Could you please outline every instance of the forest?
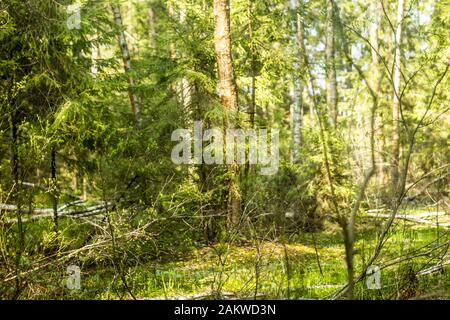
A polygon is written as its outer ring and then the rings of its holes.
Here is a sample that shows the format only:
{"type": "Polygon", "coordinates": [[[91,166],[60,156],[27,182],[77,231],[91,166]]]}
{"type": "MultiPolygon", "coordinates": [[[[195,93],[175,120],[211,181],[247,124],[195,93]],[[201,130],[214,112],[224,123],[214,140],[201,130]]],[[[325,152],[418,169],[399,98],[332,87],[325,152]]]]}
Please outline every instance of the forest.
{"type": "Polygon", "coordinates": [[[237,300],[445,300],[450,298],[450,0],[0,0],[0,300],[237,300]]]}

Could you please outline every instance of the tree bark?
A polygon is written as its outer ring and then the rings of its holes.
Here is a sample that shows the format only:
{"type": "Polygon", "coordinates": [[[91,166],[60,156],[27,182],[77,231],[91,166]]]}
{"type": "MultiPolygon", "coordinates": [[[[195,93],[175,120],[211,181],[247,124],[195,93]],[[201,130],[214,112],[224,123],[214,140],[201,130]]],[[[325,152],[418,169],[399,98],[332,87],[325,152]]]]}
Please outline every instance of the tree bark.
{"type": "MultiPolygon", "coordinates": [[[[229,0],[214,0],[214,18],[215,22],[214,39],[218,70],[219,92],[221,103],[225,110],[226,114],[224,124],[224,129],[228,128],[230,124],[229,114],[233,114],[238,111],[237,100],[237,90],[235,82],[231,47],[230,24],[230,15],[229,0]]],[[[232,229],[239,225],[241,213],[241,205],[239,188],[236,180],[238,175],[237,172],[238,170],[236,164],[229,164],[227,169],[229,177],[227,182],[228,186],[227,213],[228,226],[232,229]]]]}
{"type": "Polygon", "coordinates": [[[327,10],[326,33],[326,47],[325,51],[326,57],[326,66],[327,88],[327,92],[326,92],[328,108],[331,115],[331,122],[334,127],[338,126],[337,125],[338,109],[338,101],[337,82],[336,75],[335,52],[335,15],[334,4],[333,0],[327,0],[327,10]]]}
{"type": "Polygon", "coordinates": [[[20,273],[20,265],[23,249],[24,251],[25,242],[23,229],[22,214],[20,191],[19,165],[18,142],[18,137],[17,118],[15,110],[10,110],[9,116],[10,136],[11,141],[10,148],[10,161],[11,173],[13,181],[12,197],[17,207],[18,240],[18,244],[16,252],[16,266],[15,273],[16,271],[15,292],[15,299],[20,296],[21,288],[21,283],[19,275],[20,273]]]}
{"type": "Polygon", "coordinates": [[[124,69],[128,76],[128,93],[131,105],[132,111],[135,117],[135,121],[139,124],[141,123],[141,111],[139,103],[136,94],[134,93],[134,89],[135,83],[133,78],[130,73],[132,70],[131,59],[124,31],[124,27],[122,21],[121,11],[119,6],[114,3],[111,7],[113,11],[115,23],[119,31],[118,39],[124,65],[124,69]]]}
{"type": "Polygon", "coordinates": [[[219,83],[219,93],[222,105],[227,109],[233,111],[237,110],[237,91],[235,81],[231,49],[230,22],[229,0],[214,0],[215,32],[215,36],[214,38],[218,69],[219,83]]]}
{"type": "MultiPolygon", "coordinates": [[[[189,122],[192,116],[191,108],[192,100],[192,93],[191,87],[189,81],[185,78],[181,78],[183,79],[177,81],[175,85],[173,85],[173,90],[175,93],[177,100],[177,102],[181,104],[185,115],[185,119],[189,122]]],[[[182,24],[186,22],[186,12],[184,8],[178,8],[174,7],[174,3],[170,2],[168,4],[168,13],[171,18],[172,19],[182,24]]],[[[171,57],[174,61],[180,57],[180,52],[177,51],[176,47],[176,43],[172,41],[170,44],[171,57]]]]}
{"type": "Polygon", "coordinates": [[[254,41],[254,25],[253,21],[254,17],[253,10],[253,0],[248,0],[248,10],[249,28],[250,48],[251,70],[251,95],[250,118],[250,124],[251,128],[255,128],[256,104],[256,49],[254,41]]]}
{"type": "Polygon", "coordinates": [[[301,6],[301,0],[290,0],[291,9],[295,11],[295,19],[292,26],[294,37],[294,41],[296,61],[294,67],[295,73],[293,77],[294,81],[292,113],[292,129],[293,149],[293,153],[292,155],[294,164],[300,162],[300,150],[302,138],[301,133],[302,125],[303,101],[303,92],[304,88],[301,77],[302,72],[305,70],[304,61],[305,49],[303,28],[303,19],[301,15],[298,11],[301,6]]]}
{"type": "MultiPolygon", "coordinates": [[[[370,69],[371,79],[371,85],[376,95],[380,97],[381,88],[379,56],[379,45],[378,30],[380,27],[380,18],[379,13],[380,9],[377,0],[370,0],[369,8],[370,12],[369,34],[369,38],[371,46],[371,65],[370,69]]],[[[384,185],[386,181],[385,168],[386,159],[384,155],[386,150],[385,149],[384,123],[383,120],[383,110],[379,110],[375,116],[375,125],[376,141],[378,146],[376,156],[377,157],[376,161],[379,169],[377,175],[379,184],[384,185]]]]}
{"type": "Polygon", "coordinates": [[[10,164],[13,183],[12,193],[13,199],[16,203],[17,209],[17,218],[19,237],[19,251],[21,252],[24,247],[24,239],[22,219],[22,214],[20,192],[19,164],[18,145],[18,130],[17,126],[16,111],[12,110],[9,117],[11,145],[10,146],[10,164]]]}
{"type": "Polygon", "coordinates": [[[393,145],[392,168],[391,178],[392,180],[392,188],[393,192],[397,191],[399,178],[399,169],[400,147],[400,117],[401,101],[400,97],[401,73],[401,42],[402,28],[403,12],[404,0],[398,0],[397,17],[397,28],[395,34],[395,48],[394,61],[393,84],[393,92],[394,90],[393,99],[393,126],[392,141],[393,145]]]}
{"type": "Polygon", "coordinates": [[[56,162],[56,150],[54,147],[51,152],[51,187],[52,201],[52,205],[54,224],[56,235],[58,232],[58,215],[57,188],[57,184],[56,169],[57,171],[56,162]]]}
{"type": "MultiPolygon", "coordinates": [[[[256,102],[256,88],[257,64],[257,53],[255,44],[254,33],[254,13],[253,0],[248,0],[248,4],[247,11],[249,23],[248,25],[249,33],[249,47],[250,60],[251,84],[249,88],[250,94],[250,105],[249,112],[250,118],[250,127],[255,130],[256,110],[257,109],[256,102]]],[[[250,164],[248,160],[245,166],[244,177],[248,178],[250,171],[250,164]]],[[[247,193],[245,189],[244,194],[247,193]]]]}
{"type": "Polygon", "coordinates": [[[81,198],[85,201],[87,200],[88,196],[87,197],[88,187],[88,182],[86,176],[86,175],[83,171],[82,182],[82,196],[81,198]]]}

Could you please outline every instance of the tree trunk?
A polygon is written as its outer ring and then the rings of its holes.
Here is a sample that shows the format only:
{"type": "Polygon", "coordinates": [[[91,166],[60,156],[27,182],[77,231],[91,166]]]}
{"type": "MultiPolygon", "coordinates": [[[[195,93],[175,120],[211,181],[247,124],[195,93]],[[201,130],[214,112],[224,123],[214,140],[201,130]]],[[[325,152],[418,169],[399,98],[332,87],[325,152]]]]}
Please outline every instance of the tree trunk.
{"type": "Polygon", "coordinates": [[[401,66],[401,38],[402,30],[403,10],[404,0],[398,0],[397,17],[397,28],[395,34],[395,48],[394,61],[393,84],[394,95],[393,96],[393,132],[392,136],[393,146],[392,169],[392,186],[393,192],[397,191],[399,176],[400,141],[400,114],[401,102],[400,98],[401,66]]]}
{"type": "MultiPolygon", "coordinates": [[[[192,116],[191,108],[192,98],[191,88],[189,82],[186,78],[181,78],[183,79],[177,81],[175,85],[173,85],[173,90],[175,93],[178,102],[182,105],[185,116],[185,120],[189,122],[192,116]]],[[[173,3],[169,1],[168,6],[168,12],[170,17],[181,24],[185,23],[186,19],[186,12],[184,8],[175,8],[173,3]]],[[[175,41],[170,43],[171,58],[174,60],[178,59],[180,56],[180,52],[177,51],[175,41]]]]}
{"type": "Polygon", "coordinates": [[[119,36],[118,38],[123,60],[125,72],[128,74],[128,92],[132,110],[136,121],[139,125],[141,122],[141,112],[137,97],[134,92],[134,80],[130,73],[132,71],[130,55],[127,42],[125,36],[120,9],[119,5],[111,5],[114,15],[115,23],[119,31],[119,36]]]}
{"type": "Polygon", "coordinates": [[[10,150],[10,161],[11,173],[13,181],[12,197],[17,207],[18,240],[18,244],[16,252],[16,267],[15,271],[17,276],[15,283],[15,298],[19,297],[21,290],[21,284],[19,275],[20,273],[20,264],[23,250],[24,250],[25,241],[24,237],[22,217],[20,190],[19,165],[18,144],[18,138],[16,112],[15,110],[11,110],[9,114],[10,136],[11,141],[10,150]]]}
{"type": "Polygon", "coordinates": [[[230,22],[229,0],[214,0],[215,30],[215,38],[214,36],[216,54],[218,67],[219,85],[219,93],[222,105],[227,109],[234,111],[237,110],[237,91],[235,82],[231,49],[230,22]]]}
{"type": "MultiPolygon", "coordinates": [[[[179,84],[181,96],[181,102],[184,110],[186,114],[190,116],[189,118],[191,118],[191,113],[192,115],[191,108],[192,98],[191,87],[189,81],[185,78],[183,78],[180,82],[179,84]]],[[[187,16],[185,8],[181,8],[179,14],[179,20],[181,24],[187,23],[186,22],[186,18],[187,16]]]]}
{"type": "Polygon", "coordinates": [[[13,181],[13,185],[12,192],[13,199],[16,203],[17,207],[17,217],[19,237],[19,243],[20,251],[22,251],[24,246],[24,240],[22,218],[20,191],[19,163],[18,148],[18,132],[17,124],[16,113],[13,109],[10,113],[9,121],[10,123],[10,136],[11,140],[10,151],[10,160],[11,172],[13,181]]]}
{"type": "Polygon", "coordinates": [[[57,171],[56,162],[56,149],[52,147],[51,156],[51,187],[52,203],[53,215],[54,221],[55,233],[58,234],[58,215],[57,188],[57,184],[56,169],[57,171]]]}
{"type": "Polygon", "coordinates": [[[305,52],[303,26],[303,19],[301,15],[298,11],[301,6],[301,0],[290,0],[291,9],[296,12],[295,19],[292,24],[294,39],[296,62],[294,67],[295,73],[293,77],[294,81],[292,113],[292,128],[293,150],[292,156],[294,164],[300,162],[301,133],[302,123],[303,99],[303,89],[304,89],[301,76],[305,69],[303,56],[304,57],[305,52]]]}
{"type": "Polygon", "coordinates": [[[97,62],[99,53],[99,49],[97,44],[93,43],[91,46],[91,72],[92,76],[94,79],[97,78],[98,70],[98,66],[97,62]]]}
{"type": "Polygon", "coordinates": [[[250,43],[251,75],[251,95],[250,118],[250,124],[251,128],[255,128],[256,104],[256,49],[254,41],[254,27],[253,18],[254,20],[253,13],[253,0],[248,0],[248,8],[249,30],[250,43]]]}
{"type": "Polygon", "coordinates": [[[327,10],[326,33],[326,66],[327,88],[327,92],[326,92],[328,108],[331,115],[331,121],[332,125],[336,128],[337,124],[338,110],[337,83],[336,76],[335,53],[335,16],[334,4],[333,0],[327,0],[327,10]]]}
{"type": "Polygon", "coordinates": [[[88,197],[87,194],[88,190],[88,183],[85,172],[84,174],[83,172],[82,181],[82,200],[86,201],[88,197]]]}
{"type": "MultiPolygon", "coordinates": [[[[214,17],[215,22],[214,41],[218,68],[219,92],[221,103],[227,113],[225,117],[224,126],[225,131],[230,125],[229,113],[234,114],[237,110],[237,91],[235,81],[233,66],[231,46],[230,25],[230,15],[229,0],[214,0],[214,17]]],[[[227,217],[229,228],[236,228],[240,222],[241,210],[240,205],[241,205],[239,188],[236,180],[238,175],[237,173],[238,169],[235,164],[228,164],[229,181],[228,182],[227,217]]]]}
{"type": "Polygon", "coordinates": [[[149,4],[148,14],[149,34],[149,42],[150,48],[154,49],[156,46],[156,11],[155,11],[153,3],[149,4]]]}
{"type": "MultiPolygon", "coordinates": [[[[250,95],[250,105],[248,113],[250,117],[250,127],[255,130],[256,110],[256,88],[257,64],[256,55],[257,53],[255,44],[254,33],[254,23],[253,0],[248,0],[247,12],[249,21],[248,25],[249,35],[249,46],[250,62],[250,66],[251,84],[249,88],[250,95]]],[[[244,177],[248,178],[250,171],[250,162],[247,160],[244,171],[244,177]]],[[[243,194],[247,194],[247,190],[245,189],[243,194]]]]}
{"type": "MultiPolygon", "coordinates": [[[[381,95],[380,67],[379,60],[379,49],[378,30],[380,27],[379,6],[377,0],[370,0],[369,8],[370,12],[369,35],[369,39],[371,46],[371,63],[370,72],[371,86],[378,97],[382,96],[381,95]]],[[[384,185],[386,181],[385,166],[386,161],[385,152],[385,140],[384,133],[383,110],[379,110],[375,116],[375,133],[378,146],[376,154],[378,166],[379,169],[377,175],[379,185],[384,185]]]]}

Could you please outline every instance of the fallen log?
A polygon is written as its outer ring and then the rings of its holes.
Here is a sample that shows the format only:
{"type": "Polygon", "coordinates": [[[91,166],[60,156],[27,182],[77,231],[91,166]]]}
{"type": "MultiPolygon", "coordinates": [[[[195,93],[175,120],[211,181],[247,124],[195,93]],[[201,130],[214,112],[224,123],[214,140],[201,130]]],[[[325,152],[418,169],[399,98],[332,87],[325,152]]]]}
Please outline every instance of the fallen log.
{"type": "MultiPolygon", "coordinates": [[[[401,214],[397,214],[397,216],[411,216],[419,218],[423,218],[441,216],[450,215],[450,213],[448,213],[443,211],[439,211],[437,212],[426,212],[418,213],[413,215],[401,214]]],[[[385,209],[373,209],[371,210],[367,210],[366,213],[370,216],[375,216],[379,215],[381,216],[386,215],[390,216],[390,211],[385,209]]]]}
{"type": "MultiPolygon", "coordinates": [[[[62,206],[63,209],[60,212],[58,209],[58,217],[64,217],[79,218],[96,215],[105,212],[107,207],[110,203],[105,204],[101,204],[88,207],[69,210],[67,209],[69,206],[73,206],[74,203],[68,204],[62,206]]],[[[31,213],[37,213],[37,214],[22,218],[23,223],[35,221],[44,218],[49,218],[53,217],[53,210],[45,208],[45,209],[34,208],[31,213]]],[[[0,204],[0,209],[7,211],[17,211],[17,207],[13,205],[0,204]]],[[[15,219],[9,219],[4,222],[4,224],[9,225],[13,224],[17,222],[15,219]]],[[[23,211],[28,213],[29,211],[23,211]]]]}
{"type": "MultiPolygon", "coordinates": [[[[53,209],[49,208],[32,208],[31,211],[28,207],[24,207],[20,209],[22,213],[34,213],[41,214],[52,213],[53,211],[53,209]]],[[[0,204],[0,210],[6,211],[9,212],[16,212],[17,210],[17,206],[15,205],[4,204],[0,204]]]]}
{"type": "Polygon", "coordinates": [[[220,299],[227,300],[238,299],[238,296],[236,294],[228,292],[204,292],[206,293],[202,293],[180,296],[176,296],[158,297],[143,299],[144,300],[205,300],[220,299]]]}
{"type": "MultiPolygon", "coordinates": [[[[450,227],[450,222],[442,222],[430,221],[423,218],[433,217],[437,217],[447,215],[449,214],[445,212],[427,212],[425,213],[421,213],[413,215],[402,214],[398,214],[394,217],[397,219],[401,219],[406,220],[417,223],[421,223],[431,225],[438,225],[445,228],[450,227]]],[[[392,216],[389,214],[377,213],[367,212],[367,216],[373,218],[379,218],[388,219],[392,216]]]]}

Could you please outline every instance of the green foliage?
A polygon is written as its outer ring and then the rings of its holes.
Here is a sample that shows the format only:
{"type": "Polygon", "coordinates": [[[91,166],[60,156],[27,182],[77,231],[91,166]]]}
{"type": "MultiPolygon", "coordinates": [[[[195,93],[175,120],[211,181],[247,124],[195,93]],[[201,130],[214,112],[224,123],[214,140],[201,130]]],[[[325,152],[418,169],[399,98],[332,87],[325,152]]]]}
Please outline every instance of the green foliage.
{"type": "MultiPolygon", "coordinates": [[[[109,1],[82,0],[79,28],[69,29],[66,21],[74,16],[66,8],[76,1],[1,0],[0,11],[0,275],[0,298],[130,298],[130,289],[139,297],[166,297],[208,290],[231,291],[241,298],[252,297],[256,289],[269,298],[324,298],[347,281],[341,233],[342,221],[347,221],[371,161],[371,105],[376,100],[374,149],[378,170],[365,191],[357,217],[355,244],[355,271],[362,271],[375,246],[384,225],[364,217],[364,210],[380,205],[387,209],[398,195],[390,193],[389,169],[392,163],[392,77],[396,1],[384,1],[386,14],[379,7],[377,27],[379,80],[373,82],[374,64],[368,30],[373,22],[365,1],[335,1],[340,19],[335,21],[335,61],[325,61],[327,11],[323,1],[299,1],[295,10],[284,0],[232,0],[230,13],[233,64],[238,93],[239,112],[223,109],[218,92],[217,59],[214,47],[214,15],[211,1],[188,0],[114,1],[122,11],[123,29],[115,24],[109,1]],[[236,173],[223,165],[176,165],[171,161],[172,131],[182,128],[192,129],[194,121],[202,120],[206,127],[224,128],[224,118],[243,127],[280,129],[280,163],[278,173],[272,176],[259,175],[260,165],[240,166],[236,173]],[[240,191],[242,216],[238,230],[227,229],[228,181],[234,180],[240,191]],[[337,72],[338,102],[338,126],[331,125],[327,94],[326,65],[334,62],[337,72]],[[62,281],[68,264],[81,265],[85,278],[82,290],[69,292],[62,281]],[[293,137],[293,106],[300,100],[292,93],[297,80],[301,85],[301,145],[295,145],[293,137]],[[304,25],[305,52],[300,55],[295,30],[300,16],[304,25]],[[141,109],[141,120],[138,124],[129,97],[135,95],[141,109]],[[130,57],[126,56],[118,41],[123,30],[130,57]],[[291,154],[294,148],[300,149],[300,159],[294,165],[291,154]],[[259,284],[255,280],[258,267],[263,272],[259,284]],[[250,123],[253,104],[256,110],[254,123],[250,123]],[[148,21],[151,8],[156,21],[148,21]],[[57,208],[58,224],[52,218],[57,208]],[[377,93],[374,100],[369,86],[377,93]]],[[[407,195],[414,194],[420,209],[431,210],[426,205],[438,205],[437,210],[448,210],[449,98],[450,78],[443,73],[448,64],[450,11],[448,1],[412,1],[404,15],[401,66],[401,169],[405,169],[408,146],[414,142],[406,179],[407,195]]],[[[410,298],[423,293],[428,286],[448,286],[448,273],[417,278],[417,273],[429,264],[424,257],[415,257],[395,268],[386,267],[386,285],[378,292],[366,290],[362,281],[355,286],[356,297],[366,299],[410,298]]],[[[403,256],[434,241],[447,241],[447,234],[439,228],[417,228],[395,222],[376,264],[403,256]]],[[[399,207],[414,215],[418,209],[399,207]]]]}

